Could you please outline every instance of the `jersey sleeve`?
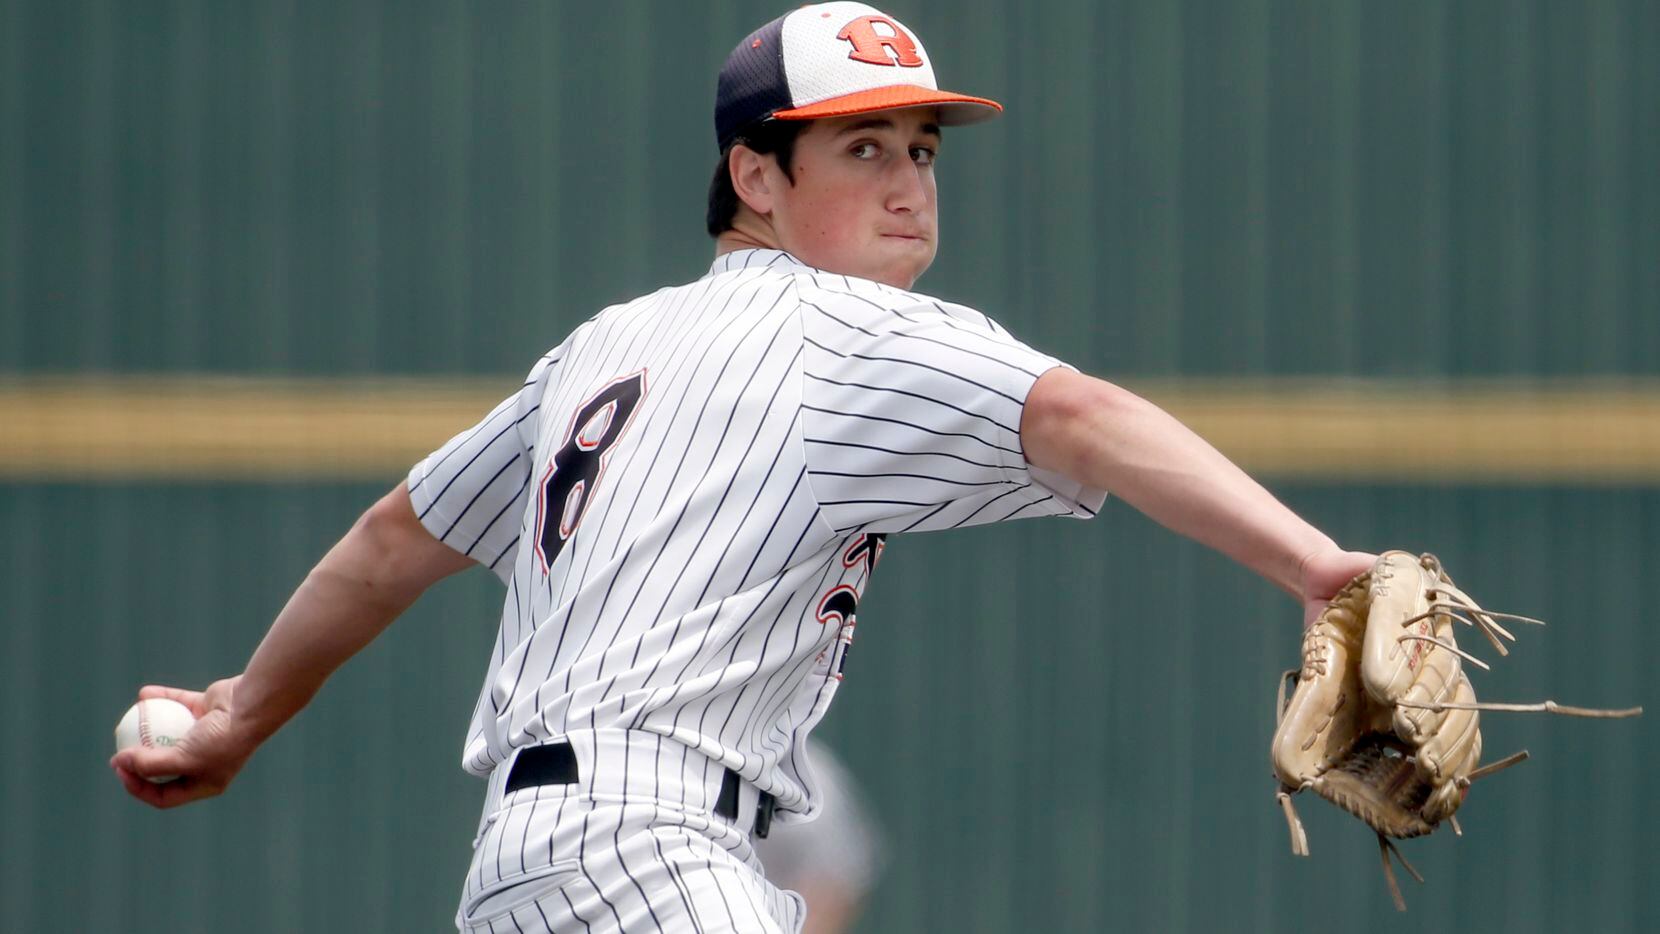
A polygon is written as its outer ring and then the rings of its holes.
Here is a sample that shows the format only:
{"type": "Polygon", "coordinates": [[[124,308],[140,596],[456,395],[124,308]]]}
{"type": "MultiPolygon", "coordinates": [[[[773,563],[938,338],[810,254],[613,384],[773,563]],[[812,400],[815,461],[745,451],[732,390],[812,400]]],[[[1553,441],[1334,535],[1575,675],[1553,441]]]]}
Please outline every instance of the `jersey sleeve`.
{"type": "Polygon", "coordinates": [[[1045,515],[1094,516],[1106,494],[1026,463],[1019,436],[1020,417],[1030,388],[1045,371],[1064,364],[1023,344],[977,311],[938,302],[887,308],[855,296],[816,295],[802,301],[803,360],[802,429],[809,482],[826,520],[838,533],[858,529],[874,532],[924,531],[1045,515]]]}
{"type": "Polygon", "coordinates": [[[490,569],[505,582],[512,575],[528,493],[540,404],[561,356],[557,350],[538,361],[519,390],[499,403],[482,421],[451,439],[411,469],[406,486],[417,517],[435,538],[490,569]]]}

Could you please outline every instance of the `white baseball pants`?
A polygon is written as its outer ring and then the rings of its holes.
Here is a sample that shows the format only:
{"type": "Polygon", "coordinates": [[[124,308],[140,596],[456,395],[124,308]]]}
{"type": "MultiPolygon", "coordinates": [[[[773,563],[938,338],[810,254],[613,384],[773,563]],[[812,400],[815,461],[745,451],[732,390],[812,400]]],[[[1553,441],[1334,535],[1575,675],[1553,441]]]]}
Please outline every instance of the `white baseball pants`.
{"type": "Polygon", "coordinates": [[[579,764],[577,784],[532,786],[503,795],[511,761],[495,769],[456,922],[459,930],[471,934],[532,934],[536,932],[620,932],[796,934],[804,921],[805,905],[797,894],[769,884],[748,839],[758,791],[742,782],[736,825],[713,813],[725,768],[685,746],[652,733],[601,730],[567,735],[579,764]]]}

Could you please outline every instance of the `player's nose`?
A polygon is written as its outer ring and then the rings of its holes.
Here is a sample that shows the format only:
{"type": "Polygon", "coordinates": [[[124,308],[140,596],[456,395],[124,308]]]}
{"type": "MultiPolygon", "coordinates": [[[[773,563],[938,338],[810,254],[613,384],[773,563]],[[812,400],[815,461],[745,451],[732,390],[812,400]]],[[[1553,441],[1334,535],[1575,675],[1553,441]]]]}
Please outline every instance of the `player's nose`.
{"type": "Polygon", "coordinates": [[[926,169],[907,159],[895,161],[888,175],[888,189],[887,208],[897,213],[915,213],[924,209],[928,203],[929,193],[924,173],[926,169]]]}

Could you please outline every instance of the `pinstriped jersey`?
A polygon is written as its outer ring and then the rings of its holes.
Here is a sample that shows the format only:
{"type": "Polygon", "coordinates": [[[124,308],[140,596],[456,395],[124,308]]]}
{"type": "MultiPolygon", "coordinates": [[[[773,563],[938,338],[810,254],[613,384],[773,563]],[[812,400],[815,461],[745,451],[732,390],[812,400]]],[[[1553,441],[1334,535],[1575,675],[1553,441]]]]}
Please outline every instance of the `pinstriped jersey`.
{"type": "Polygon", "coordinates": [[[777,250],[743,250],[721,255],[704,278],[601,311],[537,363],[521,389],[413,468],[407,486],[419,519],[438,539],[489,567],[507,586],[500,628],[465,745],[464,768],[485,776],[520,748],[587,728],[651,731],[695,748],[776,797],[780,811],[810,815],[816,795],[803,744],[842,681],[858,605],[887,535],[1047,515],[1092,516],[1106,495],[1026,464],[1018,435],[1023,402],[1034,381],[1059,362],[1026,346],[978,311],[886,285],[816,270],[777,250]]]}

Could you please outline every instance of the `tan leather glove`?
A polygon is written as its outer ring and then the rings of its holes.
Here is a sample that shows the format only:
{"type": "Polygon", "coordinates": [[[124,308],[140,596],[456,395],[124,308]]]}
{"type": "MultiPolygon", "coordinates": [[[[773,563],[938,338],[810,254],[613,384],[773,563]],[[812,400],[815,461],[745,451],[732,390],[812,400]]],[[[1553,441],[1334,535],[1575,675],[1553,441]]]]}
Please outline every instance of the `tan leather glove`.
{"type": "Polygon", "coordinates": [[[1423,880],[1388,839],[1427,835],[1448,819],[1460,833],[1454,813],[1464,801],[1471,782],[1527,758],[1526,750],[1485,767],[1478,767],[1482,750],[1478,709],[1532,710],[1600,717],[1636,715],[1642,710],[1605,711],[1566,707],[1548,701],[1538,705],[1479,705],[1463,665],[1489,666],[1458,648],[1453,625],[1458,621],[1482,632],[1501,655],[1508,654],[1503,640],[1515,641],[1496,619],[1537,620],[1484,610],[1452,583],[1435,556],[1389,551],[1338,593],[1303,637],[1301,668],[1282,677],[1278,707],[1279,721],[1270,753],[1281,787],[1278,796],[1292,834],[1293,853],[1308,855],[1306,835],[1289,796],[1308,788],[1361,819],[1377,833],[1386,877],[1397,908],[1405,908],[1389,859],[1392,853],[1416,880],[1423,880]],[[1287,702],[1284,685],[1295,674],[1296,690],[1287,702]]]}

